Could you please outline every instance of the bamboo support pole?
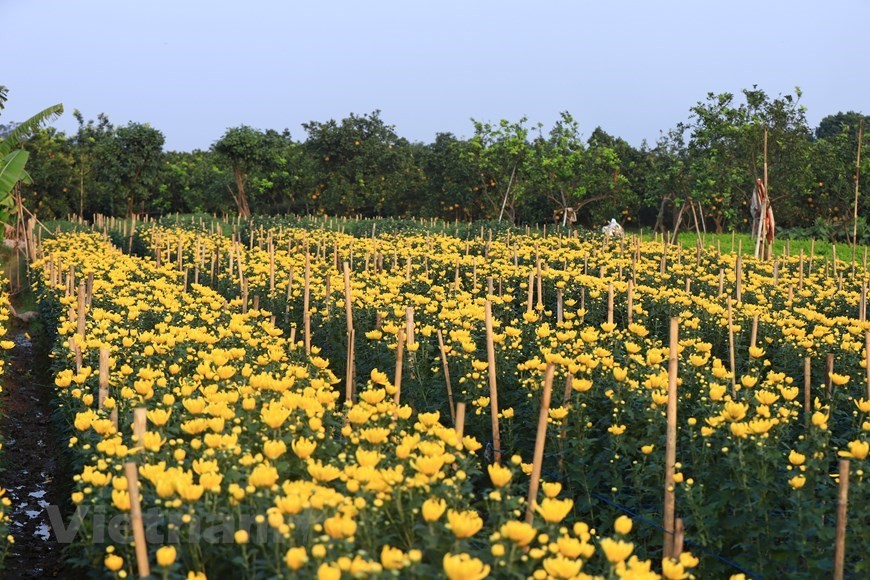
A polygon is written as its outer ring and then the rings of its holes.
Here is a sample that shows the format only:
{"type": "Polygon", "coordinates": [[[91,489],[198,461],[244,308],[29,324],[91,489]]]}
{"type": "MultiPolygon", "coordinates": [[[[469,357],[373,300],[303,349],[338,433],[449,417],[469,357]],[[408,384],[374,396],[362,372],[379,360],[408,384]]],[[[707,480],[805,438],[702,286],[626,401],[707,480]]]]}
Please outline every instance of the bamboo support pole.
{"type": "Polygon", "coordinates": [[[136,439],[137,447],[142,447],[143,443],[143,437],[147,430],[147,420],[146,409],[143,407],[138,407],[133,410],[133,428],[134,436],[136,439]]]}
{"type": "Polygon", "coordinates": [[[400,404],[404,351],[405,341],[404,331],[400,328],[397,334],[396,359],[396,366],[394,384],[395,389],[394,402],[397,406],[400,404]]]}
{"type": "Polygon", "coordinates": [[[134,544],[136,556],[138,573],[140,578],[146,578],[150,576],[150,568],[148,558],[146,539],[142,515],[139,492],[138,471],[136,463],[132,461],[125,462],[125,473],[128,485],[128,490],[130,501],[130,505],[131,525],[133,530],[134,544]]]}
{"type": "Polygon", "coordinates": [[[753,316],[751,329],[750,340],[750,347],[756,347],[759,318],[757,314],[753,316]]]}
{"type": "Polygon", "coordinates": [[[346,386],[345,399],[348,404],[352,403],[354,398],[354,385],[355,351],[355,332],[353,328],[349,328],[347,335],[348,345],[347,351],[346,372],[346,386]]]}
{"type": "Polygon", "coordinates": [[[499,464],[501,459],[500,434],[498,418],[498,393],[496,379],[496,365],[493,332],[492,304],[488,300],[485,305],[485,318],[487,349],[488,363],[488,377],[490,393],[491,415],[494,458],[494,463],[499,464]]]}
{"type": "Polygon", "coordinates": [[[804,357],[804,404],[805,422],[807,429],[810,425],[811,401],[811,357],[804,357]]]}
{"type": "Polygon", "coordinates": [[[529,274],[528,281],[527,304],[527,311],[531,312],[533,308],[534,290],[534,270],[531,270],[529,274]]]}
{"type": "Polygon", "coordinates": [[[86,312],[86,294],[85,285],[83,282],[78,285],[77,306],[77,334],[84,338],[86,330],[85,320],[86,312]]]}
{"type": "Polygon", "coordinates": [[[456,425],[456,410],[454,404],[449,369],[447,356],[441,329],[436,329],[439,346],[441,360],[444,373],[449,406],[449,410],[451,415],[451,419],[456,425]]]}
{"type": "Polygon", "coordinates": [[[456,404],[456,414],[455,429],[460,442],[464,435],[465,415],[466,408],[466,404],[462,402],[456,404]]]}
{"type": "Polygon", "coordinates": [[[533,520],[540,481],[548,418],[555,368],[554,363],[548,363],[545,372],[541,405],[535,443],[532,471],[530,481],[525,522],[530,524],[533,520]]]}
{"type": "Polygon", "coordinates": [[[306,354],[310,356],[311,350],[311,330],[310,307],[310,254],[306,248],[304,272],[303,314],[304,336],[304,345],[306,354]]]}
{"type": "Polygon", "coordinates": [[[834,580],[842,580],[844,577],[845,547],[848,511],[848,498],[850,467],[850,461],[842,458],[839,462],[839,481],[837,511],[836,537],[835,543],[834,571],[833,576],[834,580]]]}
{"type": "Polygon", "coordinates": [[[98,394],[98,408],[102,409],[109,393],[109,351],[108,347],[102,346],[99,350],[99,371],[98,385],[99,389],[98,394]]]}
{"type": "Polygon", "coordinates": [[[664,498],[664,558],[674,557],[674,548],[673,533],[675,529],[675,474],[677,431],[677,393],[679,318],[673,316],[670,321],[667,417],[664,498]]]}
{"type": "Polygon", "coordinates": [[[415,341],[415,332],[414,309],[411,305],[406,308],[406,326],[405,330],[406,340],[406,346],[410,348],[415,341]]]}
{"type": "Polygon", "coordinates": [[[870,331],[865,331],[865,359],[867,390],[867,400],[870,400],[870,331]]]}
{"type": "Polygon", "coordinates": [[[684,524],[682,518],[675,518],[675,527],[674,532],[672,557],[678,560],[683,551],[684,545],[684,524]]]}
{"type": "Polygon", "coordinates": [[[561,288],[557,288],[556,293],[556,305],[557,323],[563,323],[563,292],[561,288]]]}
{"type": "Polygon", "coordinates": [[[608,325],[613,324],[614,312],[613,314],[614,304],[614,292],[613,283],[611,280],[608,284],[608,291],[607,314],[607,321],[608,325]]]}
{"type": "Polygon", "coordinates": [[[834,353],[826,353],[826,360],[825,385],[828,397],[832,396],[833,388],[833,382],[830,375],[834,372],[834,353]]]}
{"type": "Polygon", "coordinates": [[[733,328],[733,309],[732,300],[729,296],[727,304],[728,341],[729,343],[729,359],[731,379],[731,394],[733,398],[736,398],[736,381],[735,358],[734,333],[733,328]]]}

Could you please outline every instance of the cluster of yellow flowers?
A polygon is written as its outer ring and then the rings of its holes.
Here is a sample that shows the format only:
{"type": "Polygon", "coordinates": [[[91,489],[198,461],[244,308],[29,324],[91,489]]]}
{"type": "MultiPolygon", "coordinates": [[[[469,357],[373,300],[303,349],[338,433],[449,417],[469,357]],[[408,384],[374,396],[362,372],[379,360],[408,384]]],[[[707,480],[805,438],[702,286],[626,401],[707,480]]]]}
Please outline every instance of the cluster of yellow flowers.
{"type": "MultiPolygon", "coordinates": [[[[734,255],[680,250],[652,241],[617,243],[567,237],[509,236],[465,240],[445,235],[385,235],[361,239],[337,232],[280,227],[250,231],[247,241],[190,229],[154,227],[140,232],[150,251],[148,259],[127,256],[93,235],[67,236],[45,243],[42,262],[44,294],[70,313],[59,321],[57,384],[77,433],[70,445],[86,459],[73,499],[80,504],[129,510],[129,495],[120,465],[131,457],[139,463],[144,508],[157,508],[189,543],[196,518],[224,515],[227,542],[205,542],[194,550],[164,545],[155,554],[166,570],[222,573],[242,566],[251,575],[297,571],[326,578],[397,570],[408,576],[443,573],[452,579],[511,573],[540,578],[582,577],[585,572],[641,578],[658,575],[624,538],[600,538],[587,525],[572,520],[578,486],[606,473],[604,469],[583,470],[586,482],[573,481],[563,454],[569,440],[592,456],[604,446],[614,467],[663,464],[668,349],[663,340],[668,316],[680,316],[678,401],[680,438],[675,481],[688,499],[697,498],[704,481],[713,489],[723,472],[708,468],[715,458],[738,450],[734,468],[746,471],[752,450],[775,454],[770,473],[776,486],[800,490],[808,480],[821,483],[831,458],[867,459],[870,403],[856,375],[863,373],[865,322],[856,319],[859,291],[827,268],[792,256],[738,265],[734,255]],[[562,454],[549,462],[567,488],[545,482],[531,523],[522,522],[534,432],[545,369],[555,364],[556,388],[548,414],[548,447],[562,454]],[[345,402],[336,385],[344,382],[344,359],[345,291],[342,263],[348,263],[351,309],[356,328],[356,401],[345,402]],[[62,278],[72,265],[79,280],[94,274],[93,294],[84,336],[76,335],[76,296],[65,295],[62,278]],[[492,398],[488,376],[495,370],[503,463],[488,465],[492,398]],[[470,405],[464,438],[450,426],[445,367],[453,379],[452,400],[470,405]],[[110,349],[110,395],[98,409],[98,348],[110,349]],[[131,411],[145,406],[149,429],[140,442],[130,436],[131,411]],[[401,394],[390,374],[402,336],[407,365],[401,394]],[[302,342],[306,277],[312,333],[309,357],[302,342]],[[803,356],[814,360],[809,400],[800,391],[803,356]],[[486,301],[491,304],[494,365],[487,354],[486,301]],[[835,354],[836,373],[819,374],[828,352],[835,354]],[[736,352],[734,371],[728,357],[729,314],[736,352]],[[750,345],[750,327],[757,316],[757,339],[750,345]],[[83,355],[78,369],[70,338],[83,355]],[[833,399],[849,400],[848,411],[833,399]]],[[[133,572],[130,546],[119,545],[92,557],[120,574],[133,572]]],[[[697,561],[687,555],[654,567],[667,578],[684,578],[697,561]]],[[[614,494],[630,484],[612,482],[614,494]]]]}
{"type": "MultiPolygon", "coordinates": [[[[4,292],[0,292],[0,350],[0,376],[3,375],[6,369],[6,360],[2,352],[10,350],[14,347],[14,342],[5,338],[10,318],[10,309],[9,298],[4,292]]],[[[13,537],[7,533],[10,520],[8,509],[12,504],[10,498],[6,495],[7,491],[0,486],[0,564],[1,566],[9,545],[13,542],[13,537]]],[[[7,287],[4,279],[0,276],[0,287],[7,287]]],[[[0,439],[0,449],[1,451],[4,443],[0,439]]]]}
{"type": "MultiPolygon", "coordinates": [[[[572,518],[573,500],[560,498],[561,485],[546,482],[530,521],[523,521],[525,466],[521,458],[488,467],[484,477],[478,438],[459,435],[439,412],[396,402],[397,386],[385,373],[373,368],[359,384],[358,401],[339,403],[338,379],[314,342],[309,357],[299,340],[289,340],[269,312],[227,297],[187,276],[161,252],[161,264],[123,254],[95,235],[77,234],[46,241],[34,268],[44,274],[38,284],[43,300],[55,300],[62,313],[54,355],[58,366],[55,383],[74,432],[69,445],[84,463],[75,480],[74,502],[80,506],[124,515],[131,509],[131,495],[122,464],[137,462],[143,511],[160,515],[161,542],[149,546],[153,560],[166,574],[270,576],[292,572],[320,578],[376,575],[396,571],[411,577],[479,578],[501,573],[544,578],[582,578],[608,572],[624,578],[659,578],[650,561],[635,557],[633,545],[620,538],[601,538],[589,526],[572,518]],[[72,267],[77,281],[94,276],[82,334],[78,334],[78,302],[65,278],[72,267]],[[100,402],[99,349],[108,348],[108,396],[100,402]],[[133,411],[144,407],[148,430],[140,437],[133,436],[133,411]],[[484,499],[472,504],[482,481],[490,490],[484,499]]],[[[90,542],[97,523],[84,516],[79,541],[88,558],[121,577],[136,573],[132,546],[122,541],[105,547],[90,542]]],[[[234,247],[236,276],[240,259],[250,289],[269,285],[269,264],[254,249],[234,247]]],[[[685,578],[698,561],[687,554],[662,566],[666,578],[685,578]]],[[[275,253],[283,265],[277,278],[288,283],[292,266],[298,278],[305,259],[297,252],[275,253]]],[[[198,265],[195,248],[233,248],[217,238],[210,246],[199,236],[178,232],[195,249],[189,263],[198,265]]],[[[459,322],[470,325],[480,321],[480,304],[467,304],[459,322]]],[[[434,314],[446,306],[421,293],[413,302],[434,314]]],[[[327,266],[320,265],[312,276],[313,291],[325,291],[327,266]]],[[[354,276],[355,309],[370,297],[366,285],[354,276]]],[[[376,308],[385,308],[399,296],[385,289],[376,296],[376,308]]],[[[390,336],[396,323],[388,311],[380,330],[390,336]]],[[[420,327],[421,337],[432,338],[433,325],[420,327]]],[[[617,525],[618,535],[629,533],[623,522],[617,525]]],[[[449,340],[472,340],[458,333],[449,340]]],[[[175,244],[164,231],[159,238],[175,244]]]]}

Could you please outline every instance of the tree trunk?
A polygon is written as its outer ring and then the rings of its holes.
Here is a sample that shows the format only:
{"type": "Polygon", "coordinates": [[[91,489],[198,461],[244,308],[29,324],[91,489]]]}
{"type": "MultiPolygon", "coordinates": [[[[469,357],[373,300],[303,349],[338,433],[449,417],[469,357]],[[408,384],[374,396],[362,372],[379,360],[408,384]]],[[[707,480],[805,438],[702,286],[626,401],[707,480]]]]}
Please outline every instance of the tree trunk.
{"type": "Polygon", "coordinates": [[[247,198],[245,191],[245,183],[244,174],[239,166],[234,166],[234,173],[237,189],[237,194],[234,196],[240,216],[244,218],[250,217],[250,211],[247,198]]]}

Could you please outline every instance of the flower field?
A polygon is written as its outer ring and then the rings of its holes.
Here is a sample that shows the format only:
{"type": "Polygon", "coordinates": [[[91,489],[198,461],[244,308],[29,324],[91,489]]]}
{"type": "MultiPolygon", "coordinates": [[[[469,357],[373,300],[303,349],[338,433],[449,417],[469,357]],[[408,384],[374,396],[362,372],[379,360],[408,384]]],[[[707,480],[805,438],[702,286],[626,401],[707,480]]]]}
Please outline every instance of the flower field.
{"type": "Polygon", "coordinates": [[[145,557],[153,574],[168,577],[445,577],[452,578],[699,577],[815,577],[831,575],[835,565],[840,459],[850,459],[845,564],[847,574],[866,575],[870,494],[863,480],[870,430],[863,265],[805,255],[780,255],[766,263],[713,248],[683,248],[648,237],[619,239],[480,230],[343,233],[341,224],[316,228],[276,220],[224,235],[202,225],[140,227],[136,233],[76,233],[45,240],[33,269],[41,311],[58,330],[53,352],[58,402],[67,421],[73,462],[77,562],[107,575],[136,576],[145,557]],[[104,526],[119,515],[138,520],[139,501],[148,549],[138,559],[130,532],[104,526]],[[684,533],[664,534],[670,501],[684,533]],[[130,489],[131,463],[140,487],[130,489]]]}
{"type": "MultiPolygon", "coordinates": [[[[8,510],[12,503],[7,496],[7,490],[0,487],[0,569],[1,569],[12,540],[8,532],[10,520],[8,510]]],[[[6,338],[7,330],[10,318],[9,300],[5,293],[0,293],[0,377],[6,370],[6,351],[13,347],[14,343],[6,338]]],[[[0,469],[3,465],[2,458],[2,447],[3,441],[0,437],[0,469]]],[[[5,285],[6,280],[0,277],[0,285],[5,285]]],[[[0,407],[0,414],[4,411],[0,407]]]]}

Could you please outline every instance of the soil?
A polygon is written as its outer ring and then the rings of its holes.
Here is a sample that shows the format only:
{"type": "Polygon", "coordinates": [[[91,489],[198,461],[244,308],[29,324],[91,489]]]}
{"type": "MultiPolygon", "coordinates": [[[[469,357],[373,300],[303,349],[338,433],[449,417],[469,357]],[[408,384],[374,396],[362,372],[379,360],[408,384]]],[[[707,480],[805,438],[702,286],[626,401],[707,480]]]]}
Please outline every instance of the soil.
{"type": "Polygon", "coordinates": [[[8,511],[11,520],[9,533],[15,538],[6,557],[3,578],[69,578],[77,575],[74,571],[64,570],[62,550],[51,528],[47,508],[51,505],[62,505],[61,497],[69,494],[68,484],[64,490],[64,476],[60,474],[61,448],[60,435],[52,420],[52,387],[47,354],[38,352],[22,322],[14,319],[6,338],[15,342],[15,347],[9,351],[11,358],[2,377],[2,394],[0,398],[0,432],[3,438],[3,448],[0,454],[0,485],[5,489],[12,504],[8,511]]]}

